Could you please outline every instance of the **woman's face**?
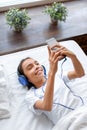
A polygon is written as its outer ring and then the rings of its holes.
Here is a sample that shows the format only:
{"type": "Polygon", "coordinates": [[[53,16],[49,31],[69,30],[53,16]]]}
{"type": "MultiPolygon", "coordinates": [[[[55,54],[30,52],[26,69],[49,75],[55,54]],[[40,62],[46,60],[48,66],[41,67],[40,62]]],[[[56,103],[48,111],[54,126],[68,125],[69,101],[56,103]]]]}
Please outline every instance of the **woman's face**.
{"type": "Polygon", "coordinates": [[[44,76],[44,72],[43,67],[38,63],[39,62],[33,59],[29,58],[30,59],[26,59],[22,64],[22,67],[25,75],[29,80],[31,82],[34,84],[39,81],[40,81],[43,76],[44,76]]]}

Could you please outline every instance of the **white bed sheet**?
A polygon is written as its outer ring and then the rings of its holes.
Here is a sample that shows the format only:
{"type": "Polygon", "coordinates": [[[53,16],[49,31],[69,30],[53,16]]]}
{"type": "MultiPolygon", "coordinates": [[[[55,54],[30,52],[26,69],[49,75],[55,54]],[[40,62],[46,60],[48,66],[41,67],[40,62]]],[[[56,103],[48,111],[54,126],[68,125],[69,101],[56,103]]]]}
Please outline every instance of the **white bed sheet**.
{"type": "MultiPolygon", "coordinates": [[[[23,88],[19,82],[18,83],[17,76],[17,72],[16,74],[17,67],[21,59],[22,59],[28,56],[38,60],[39,62],[45,66],[46,66],[47,72],[49,67],[48,62],[48,55],[47,46],[43,46],[41,47],[30,49],[23,51],[11,54],[0,56],[0,64],[4,65],[5,69],[8,76],[9,84],[9,95],[10,99],[11,113],[11,117],[7,119],[0,120],[0,130],[52,130],[53,126],[54,127],[51,121],[49,121],[47,117],[45,115],[37,116],[33,114],[33,113],[29,111],[26,104],[24,100],[27,89],[23,88]]],[[[76,54],[80,60],[83,66],[86,73],[87,73],[87,57],[80,47],[79,46],[75,41],[69,40],[70,41],[66,41],[59,43],[67,47],[75,53],[77,53],[76,54]]],[[[64,66],[64,71],[70,70],[73,66],[72,67],[71,61],[72,60],[68,59],[64,66]]],[[[61,64],[61,60],[59,65],[60,66],[61,64]]]]}

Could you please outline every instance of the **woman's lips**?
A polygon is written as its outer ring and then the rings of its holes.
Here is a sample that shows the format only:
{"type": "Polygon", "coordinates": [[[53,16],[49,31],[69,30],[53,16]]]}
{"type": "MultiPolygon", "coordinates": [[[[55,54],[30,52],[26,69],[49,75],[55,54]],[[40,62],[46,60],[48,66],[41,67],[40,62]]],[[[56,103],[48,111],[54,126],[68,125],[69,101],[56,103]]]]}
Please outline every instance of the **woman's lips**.
{"type": "Polygon", "coordinates": [[[41,74],[43,70],[42,69],[38,69],[37,71],[36,69],[35,75],[37,75],[41,74]]]}
{"type": "Polygon", "coordinates": [[[42,73],[41,69],[40,71],[37,72],[38,75],[42,73]]]}

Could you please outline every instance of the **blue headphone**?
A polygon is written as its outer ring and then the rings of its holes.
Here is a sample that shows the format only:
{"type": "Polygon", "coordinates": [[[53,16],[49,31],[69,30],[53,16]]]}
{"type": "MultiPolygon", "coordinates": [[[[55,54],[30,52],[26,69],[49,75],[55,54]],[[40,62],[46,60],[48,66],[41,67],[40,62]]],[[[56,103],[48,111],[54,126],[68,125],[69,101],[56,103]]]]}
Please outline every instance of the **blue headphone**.
{"type": "MultiPolygon", "coordinates": [[[[19,67],[17,70],[18,78],[19,82],[24,86],[28,86],[29,89],[31,86],[35,86],[30,82],[28,81],[27,77],[21,74],[19,70],[19,67]]],[[[44,74],[46,77],[46,70],[45,66],[42,65],[42,66],[44,70],[44,74]]]]}

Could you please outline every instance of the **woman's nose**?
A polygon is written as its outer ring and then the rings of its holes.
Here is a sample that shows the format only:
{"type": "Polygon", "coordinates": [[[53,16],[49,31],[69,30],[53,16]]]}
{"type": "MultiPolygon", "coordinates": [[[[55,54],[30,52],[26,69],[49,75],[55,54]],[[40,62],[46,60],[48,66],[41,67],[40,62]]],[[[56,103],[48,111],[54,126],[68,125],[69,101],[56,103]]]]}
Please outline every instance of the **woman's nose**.
{"type": "Polygon", "coordinates": [[[35,69],[38,69],[40,67],[38,65],[34,65],[35,69]]]}

